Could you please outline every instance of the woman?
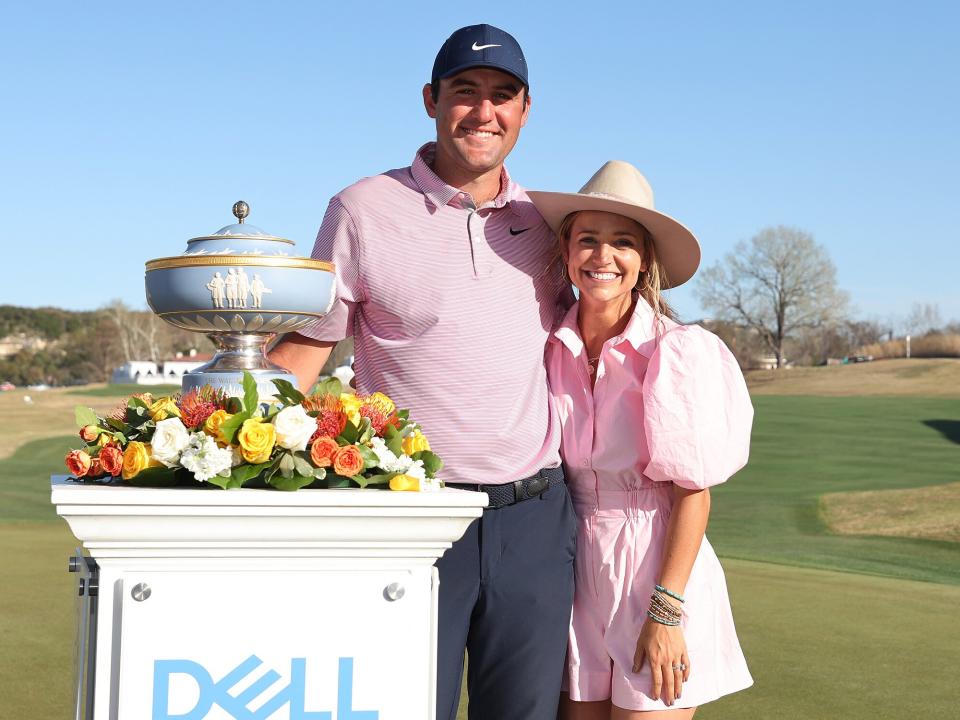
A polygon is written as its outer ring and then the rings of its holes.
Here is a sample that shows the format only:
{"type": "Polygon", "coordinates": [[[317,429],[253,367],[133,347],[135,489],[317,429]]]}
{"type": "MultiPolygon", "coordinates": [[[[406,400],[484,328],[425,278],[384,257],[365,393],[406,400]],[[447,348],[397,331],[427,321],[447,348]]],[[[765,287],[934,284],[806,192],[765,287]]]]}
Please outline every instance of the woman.
{"type": "Polygon", "coordinates": [[[699,705],[753,684],[735,634],[722,568],[704,535],[710,507],[709,487],[727,479],[746,463],[753,410],[736,360],[717,337],[697,326],[679,326],[660,293],[691,278],[700,260],[699,244],[683,225],[654,210],[651,187],[633,165],[613,160],[602,167],[579,193],[528,193],[531,199],[558,236],[567,274],[579,291],[579,300],[553,334],[546,353],[551,386],[562,427],[564,464],[579,520],[576,589],[560,718],[566,720],[624,718],[687,720],[699,705]]]}

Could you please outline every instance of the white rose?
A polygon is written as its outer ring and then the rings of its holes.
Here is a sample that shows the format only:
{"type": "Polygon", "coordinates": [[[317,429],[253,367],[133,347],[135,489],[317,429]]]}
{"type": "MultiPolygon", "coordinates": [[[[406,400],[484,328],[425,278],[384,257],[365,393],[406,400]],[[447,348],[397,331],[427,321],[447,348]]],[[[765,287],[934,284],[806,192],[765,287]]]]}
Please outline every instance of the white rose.
{"type": "Polygon", "coordinates": [[[214,439],[201,432],[192,434],[188,446],[183,450],[180,460],[183,467],[191,471],[198,481],[206,481],[217,475],[228,475],[231,467],[232,453],[229,448],[220,448],[214,439]]]}
{"type": "Polygon", "coordinates": [[[276,432],[277,444],[285,449],[297,451],[302,451],[306,449],[307,444],[317,428],[316,420],[308,415],[302,406],[296,405],[284,409],[277,414],[273,421],[276,432]]]}
{"type": "Polygon", "coordinates": [[[181,453],[187,446],[190,439],[188,431],[179,418],[173,417],[157,422],[151,443],[153,457],[168,467],[173,467],[177,465],[181,453]]]}

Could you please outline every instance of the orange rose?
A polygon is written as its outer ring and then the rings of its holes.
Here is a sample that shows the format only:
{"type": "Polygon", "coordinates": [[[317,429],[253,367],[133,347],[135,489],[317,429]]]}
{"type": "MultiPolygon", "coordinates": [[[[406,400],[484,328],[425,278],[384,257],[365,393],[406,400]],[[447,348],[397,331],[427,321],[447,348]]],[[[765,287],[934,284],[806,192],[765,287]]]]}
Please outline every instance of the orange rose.
{"type": "Polygon", "coordinates": [[[356,475],[363,470],[364,463],[359,451],[355,445],[347,445],[337,449],[333,457],[333,468],[336,473],[343,476],[351,476],[356,475]]]}
{"type": "Polygon", "coordinates": [[[316,467],[323,468],[330,467],[333,463],[333,459],[337,452],[340,448],[336,441],[329,437],[320,437],[313,441],[310,450],[310,456],[313,463],[316,467]]]}
{"type": "Polygon", "coordinates": [[[98,457],[103,471],[115,477],[121,473],[123,465],[123,453],[116,445],[108,445],[101,450],[98,457]]]}
{"type": "Polygon", "coordinates": [[[105,473],[100,460],[99,457],[92,457],[90,467],[87,473],[87,477],[94,478],[102,477],[105,473]]]}
{"type": "Polygon", "coordinates": [[[101,430],[95,425],[86,425],[81,428],[79,432],[80,438],[86,442],[91,443],[98,439],[101,430]]]}
{"type": "Polygon", "coordinates": [[[74,450],[67,454],[65,461],[67,467],[71,474],[78,478],[84,477],[89,472],[91,464],[91,456],[83,450],[74,450]]]}

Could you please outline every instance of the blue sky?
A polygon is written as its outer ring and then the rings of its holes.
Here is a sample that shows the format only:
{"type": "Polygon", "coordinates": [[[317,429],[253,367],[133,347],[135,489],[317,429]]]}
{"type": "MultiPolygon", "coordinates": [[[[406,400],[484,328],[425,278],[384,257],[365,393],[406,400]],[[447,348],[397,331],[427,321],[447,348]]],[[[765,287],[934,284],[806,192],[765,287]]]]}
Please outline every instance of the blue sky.
{"type": "MultiPolygon", "coordinates": [[[[183,251],[186,240],[229,223],[231,203],[242,198],[252,205],[251,222],[294,241],[308,255],[329,196],[361,176],[409,164],[416,148],[434,134],[419,97],[442,39],[461,25],[487,21],[513,32],[527,52],[534,101],[531,118],[507,164],[515,178],[530,189],[575,190],[607,159],[626,159],[641,168],[654,186],[658,207],[681,220],[697,233],[708,265],[768,224],[804,228],[828,249],[858,317],[885,320],[905,316],[913,303],[935,303],[944,320],[960,320],[960,247],[956,218],[960,188],[960,43],[956,42],[960,5],[946,2],[751,2],[497,3],[483,12],[432,2],[63,2],[7,3],[0,12],[0,233],[6,261],[0,265],[0,304],[93,309],[117,298],[143,308],[143,261],[183,251]]],[[[687,320],[702,313],[689,287],[668,296],[687,320]]]]}

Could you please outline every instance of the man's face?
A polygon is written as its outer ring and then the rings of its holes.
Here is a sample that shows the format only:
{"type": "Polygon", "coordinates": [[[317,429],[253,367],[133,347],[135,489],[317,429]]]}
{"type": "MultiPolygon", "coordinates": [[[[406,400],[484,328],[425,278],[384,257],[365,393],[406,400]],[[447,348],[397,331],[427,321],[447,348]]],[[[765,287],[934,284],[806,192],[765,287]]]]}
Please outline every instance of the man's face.
{"type": "Polygon", "coordinates": [[[433,101],[429,83],[423,89],[424,101],[428,115],[436,120],[437,136],[437,164],[466,177],[477,176],[501,166],[517,141],[520,130],[525,124],[529,113],[530,102],[519,80],[509,74],[489,68],[476,68],[467,70],[451,78],[442,79],[437,100],[433,101]]]}

